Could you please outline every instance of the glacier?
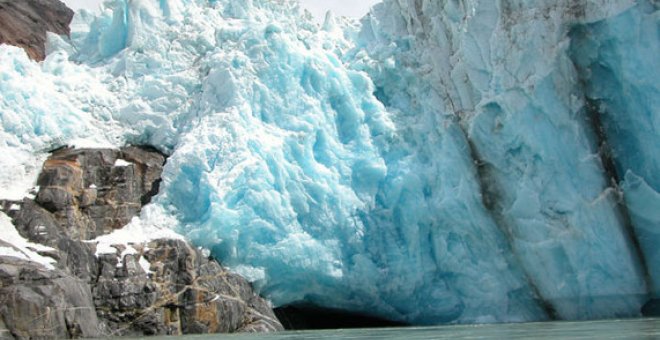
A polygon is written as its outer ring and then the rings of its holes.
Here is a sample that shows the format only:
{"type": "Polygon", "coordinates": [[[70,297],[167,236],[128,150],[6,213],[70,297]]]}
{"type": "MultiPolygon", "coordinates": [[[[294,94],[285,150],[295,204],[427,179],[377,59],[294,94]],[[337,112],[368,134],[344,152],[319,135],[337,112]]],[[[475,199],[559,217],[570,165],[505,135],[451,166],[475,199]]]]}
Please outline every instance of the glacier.
{"type": "Polygon", "coordinates": [[[660,159],[659,4],[650,0],[561,0],[549,3],[525,0],[385,0],[359,21],[328,15],[321,27],[294,1],[112,0],[101,14],[77,12],[70,37],[50,36],[47,60],[36,65],[18,48],[0,46],[0,152],[13,157],[1,157],[0,197],[17,199],[26,192],[47,152],[62,145],[120,146],[127,143],[152,145],[169,155],[160,192],[136,224],[167,226],[211,251],[220,262],[245,277],[276,306],[300,303],[361,313],[412,324],[508,322],[588,319],[638,316],[646,300],[660,295],[660,159]]]}
{"type": "Polygon", "coordinates": [[[660,252],[658,246],[660,239],[660,216],[657,204],[660,200],[660,161],[656,156],[660,150],[660,135],[657,130],[660,125],[660,86],[655,75],[660,66],[657,56],[660,52],[657,3],[643,2],[634,8],[610,20],[580,26],[573,30],[571,52],[582,81],[585,85],[585,96],[600,117],[602,133],[611,147],[612,171],[621,182],[627,208],[641,247],[644,252],[652,280],[653,291],[657,294],[660,290],[660,252]]]}

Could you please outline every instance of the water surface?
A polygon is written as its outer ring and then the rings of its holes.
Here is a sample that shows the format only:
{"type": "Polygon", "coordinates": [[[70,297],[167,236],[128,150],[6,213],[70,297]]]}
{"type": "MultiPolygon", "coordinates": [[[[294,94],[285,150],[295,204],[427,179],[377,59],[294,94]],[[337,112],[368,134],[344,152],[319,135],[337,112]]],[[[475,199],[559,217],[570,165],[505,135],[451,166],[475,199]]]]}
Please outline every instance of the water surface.
{"type": "MultiPolygon", "coordinates": [[[[510,324],[446,326],[367,329],[328,330],[314,331],[290,331],[263,335],[253,334],[216,335],[185,336],[185,339],[203,340],[208,339],[225,339],[230,340],[253,339],[276,340],[315,339],[400,339],[409,340],[434,339],[577,339],[660,339],[660,319],[647,319],[614,320],[581,322],[554,322],[510,324]]],[[[150,340],[159,338],[143,338],[150,340]]]]}

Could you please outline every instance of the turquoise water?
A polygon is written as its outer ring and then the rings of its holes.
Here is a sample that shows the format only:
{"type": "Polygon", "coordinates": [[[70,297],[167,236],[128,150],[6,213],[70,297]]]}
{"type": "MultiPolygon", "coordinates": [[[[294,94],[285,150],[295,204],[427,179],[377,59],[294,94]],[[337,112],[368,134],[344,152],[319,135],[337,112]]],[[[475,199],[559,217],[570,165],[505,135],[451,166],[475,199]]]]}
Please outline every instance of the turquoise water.
{"type": "Polygon", "coordinates": [[[265,335],[249,334],[222,335],[188,336],[184,339],[226,339],[230,340],[251,339],[277,340],[314,339],[403,339],[407,340],[432,339],[576,339],[660,339],[660,319],[633,319],[629,320],[615,320],[588,322],[556,322],[486,325],[472,325],[373,329],[327,330],[319,331],[290,331],[265,335]]]}

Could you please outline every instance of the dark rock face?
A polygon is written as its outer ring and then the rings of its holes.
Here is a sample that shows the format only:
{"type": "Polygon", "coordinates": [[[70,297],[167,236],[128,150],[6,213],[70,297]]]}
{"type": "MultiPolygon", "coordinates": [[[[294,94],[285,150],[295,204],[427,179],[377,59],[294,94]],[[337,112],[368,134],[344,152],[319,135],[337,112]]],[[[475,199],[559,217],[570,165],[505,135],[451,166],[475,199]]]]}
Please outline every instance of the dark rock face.
{"type": "MultiPolygon", "coordinates": [[[[61,230],[57,219],[48,211],[32,200],[26,198],[20,204],[21,210],[14,210],[9,212],[19,233],[24,237],[34,242],[43,244],[52,247],[56,247],[60,239],[64,237],[65,233],[61,230]]],[[[9,201],[5,206],[5,211],[8,211],[9,201]]]]}
{"type": "Polygon", "coordinates": [[[68,35],[70,32],[69,25],[75,13],[58,0],[0,0],[0,44],[5,43],[23,48],[33,60],[41,61],[45,59],[45,44],[48,31],[61,35],[68,35]]]}
{"type": "Polygon", "coordinates": [[[103,319],[120,335],[164,334],[168,335],[257,331],[264,332],[281,330],[282,327],[270,308],[263,299],[254,294],[249,284],[243,279],[224,270],[220,265],[203,257],[200,252],[181,240],[156,240],[145,245],[139,254],[124,256],[121,266],[117,268],[117,256],[105,256],[100,258],[101,273],[94,290],[94,297],[99,316],[103,319]],[[147,274],[140,264],[140,257],[152,264],[147,274]]]}
{"type": "Polygon", "coordinates": [[[196,333],[237,332],[269,332],[283,329],[267,302],[256,295],[246,280],[228,272],[217,263],[207,258],[184,241],[164,239],[149,242],[115,246],[116,253],[96,256],[96,243],[87,241],[126,225],[157,192],[165,157],[156,151],[132,146],[118,150],[104,149],[63,149],[55,151],[45,163],[38,180],[39,189],[34,200],[27,198],[20,202],[0,202],[0,206],[11,218],[19,233],[31,242],[44,244],[55,249],[40,255],[55,258],[57,269],[50,271],[36,264],[7,257],[0,257],[0,337],[39,338],[89,337],[115,335],[176,335],[196,333]],[[10,209],[10,205],[19,205],[20,209],[10,209]]]}
{"type": "Polygon", "coordinates": [[[148,203],[153,195],[157,193],[165,157],[158,152],[138,147],[130,146],[120,150],[104,149],[71,149],[67,148],[58,150],[46,161],[37,183],[40,188],[36,198],[38,204],[53,214],[60,227],[70,238],[87,240],[108,233],[125,225],[140,212],[142,205],[148,203]]]}
{"type": "Polygon", "coordinates": [[[101,335],[101,325],[96,314],[89,287],[86,283],[60,270],[49,270],[30,262],[4,257],[0,259],[0,329],[3,324],[7,332],[17,338],[56,338],[79,337],[95,337],[101,335]]]}

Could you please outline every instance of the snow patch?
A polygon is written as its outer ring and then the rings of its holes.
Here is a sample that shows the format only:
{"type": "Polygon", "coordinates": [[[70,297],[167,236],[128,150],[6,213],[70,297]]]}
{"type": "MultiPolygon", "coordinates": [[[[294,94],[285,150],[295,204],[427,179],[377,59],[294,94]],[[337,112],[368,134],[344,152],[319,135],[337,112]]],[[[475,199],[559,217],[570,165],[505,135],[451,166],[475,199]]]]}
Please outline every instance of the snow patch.
{"type": "Polygon", "coordinates": [[[138,262],[139,262],[140,267],[141,266],[145,273],[147,273],[147,274],[151,272],[151,265],[149,261],[143,256],[141,256],[138,262]]]}
{"type": "Polygon", "coordinates": [[[121,159],[117,159],[114,164],[115,167],[126,167],[131,165],[133,164],[125,160],[121,159]]]}
{"type": "Polygon", "coordinates": [[[122,260],[126,254],[134,254],[138,252],[130,245],[144,244],[157,239],[177,239],[184,240],[183,236],[179,235],[171,229],[177,223],[175,218],[165,213],[160,206],[149,205],[144,207],[141,217],[134,217],[130,223],[121,229],[116,230],[109,234],[101,236],[88,242],[97,244],[96,255],[109,254],[113,254],[117,253],[116,245],[123,245],[127,249],[120,255],[122,260]]]}
{"type": "MultiPolygon", "coordinates": [[[[0,177],[0,199],[15,201],[21,200],[25,197],[31,196],[30,189],[34,187],[41,169],[41,166],[47,157],[47,154],[35,154],[31,152],[21,150],[17,150],[11,147],[4,147],[1,142],[4,137],[0,130],[0,154],[5,155],[11,155],[11,157],[0,157],[0,166],[3,170],[3,174],[0,177]]],[[[0,112],[0,121],[3,116],[0,112]]]]}
{"type": "Polygon", "coordinates": [[[53,264],[57,262],[49,257],[45,257],[37,253],[40,251],[55,251],[55,249],[30,242],[22,237],[15,228],[10,219],[6,214],[0,212],[0,240],[9,244],[13,247],[0,247],[0,256],[6,256],[19,258],[40,264],[50,270],[54,269],[53,264]]]}

